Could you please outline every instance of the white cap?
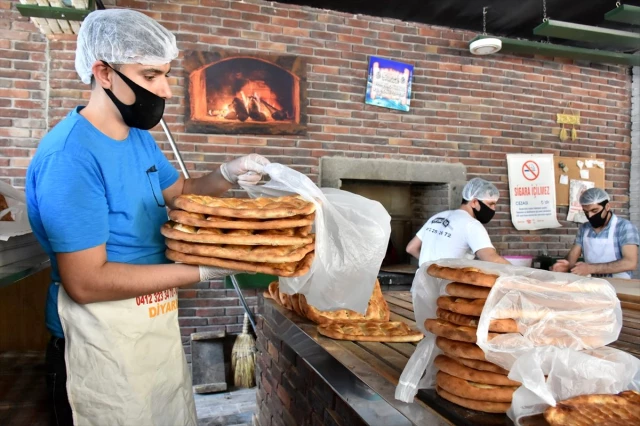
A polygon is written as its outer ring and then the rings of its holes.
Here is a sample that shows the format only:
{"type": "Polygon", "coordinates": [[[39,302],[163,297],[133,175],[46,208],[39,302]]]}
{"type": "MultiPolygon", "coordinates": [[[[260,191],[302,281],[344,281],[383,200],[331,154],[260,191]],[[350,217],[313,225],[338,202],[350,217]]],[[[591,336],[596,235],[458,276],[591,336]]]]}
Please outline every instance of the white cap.
{"type": "Polygon", "coordinates": [[[499,191],[492,183],[480,178],[473,178],[465,186],[462,192],[462,196],[464,200],[469,201],[476,199],[483,201],[497,201],[499,198],[499,191]]]}
{"type": "Polygon", "coordinates": [[[169,63],[178,56],[178,51],[175,36],[157,22],[142,13],[128,9],[109,9],[91,12],[83,21],[78,35],[75,62],[76,70],[83,82],[87,84],[91,82],[93,64],[97,61],[102,60],[110,64],[129,64],[162,65],[169,63]]]}
{"type": "Polygon", "coordinates": [[[579,200],[580,204],[584,206],[584,205],[597,204],[601,203],[604,201],[609,201],[610,198],[606,191],[599,188],[590,188],[583,192],[579,200]]]}

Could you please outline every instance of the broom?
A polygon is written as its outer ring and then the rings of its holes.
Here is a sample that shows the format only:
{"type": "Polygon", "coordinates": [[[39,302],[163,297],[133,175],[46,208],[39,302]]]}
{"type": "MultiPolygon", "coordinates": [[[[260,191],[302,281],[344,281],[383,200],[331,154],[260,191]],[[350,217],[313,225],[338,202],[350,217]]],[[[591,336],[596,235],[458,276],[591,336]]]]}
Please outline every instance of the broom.
{"type": "Polygon", "coordinates": [[[255,375],[256,353],[255,341],[252,335],[248,332],[249,326],[249,317],[245,311],[244,317],[242,333],[237,337],[232,348],[231,359],[231,367],[233,374],[234,386],[242,388],[250,388],[255,386],[255,375]]]}

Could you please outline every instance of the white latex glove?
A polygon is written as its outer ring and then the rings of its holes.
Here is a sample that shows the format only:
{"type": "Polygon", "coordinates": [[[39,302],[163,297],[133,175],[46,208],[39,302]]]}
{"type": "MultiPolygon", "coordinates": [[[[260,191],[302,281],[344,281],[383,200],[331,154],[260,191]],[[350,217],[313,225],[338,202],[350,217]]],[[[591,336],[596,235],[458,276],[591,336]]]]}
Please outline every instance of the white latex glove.
{"type": "Polygon", "coordinates": [[[240,273],[240,271],[218,268],[216,267],[204,266],[199,266],[200,281],[201,282],[219,278],[223,278],[227,276],[235,274],[240,273]]]}
{"type": "Polygon", "coordinates": [[[221,165],[220,170],[224,178],[230,183],[244,185],[255,185],[261,180],[264,173],[264,166],[270,164],[269,160],[262,156],[257,154],[251,154],[246,156],[240,157],[229,162],[221,165]]]}

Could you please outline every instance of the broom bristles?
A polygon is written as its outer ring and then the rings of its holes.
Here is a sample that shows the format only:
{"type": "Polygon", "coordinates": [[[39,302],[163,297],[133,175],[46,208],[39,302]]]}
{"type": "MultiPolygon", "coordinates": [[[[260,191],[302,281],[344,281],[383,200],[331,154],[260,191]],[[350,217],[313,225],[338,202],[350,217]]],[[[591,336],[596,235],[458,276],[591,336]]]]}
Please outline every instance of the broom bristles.
{"type": "Polygon", "coordinates": [[[255,340],[253,336],[248,333],[248,317],[245,312],[242,334],[238,335],[234,343],[232,350],[232,358],[231,363],[234,379],[234,385],[237,387],[249,388],[255,386],[255,373],[256,355],[255,340]]]}

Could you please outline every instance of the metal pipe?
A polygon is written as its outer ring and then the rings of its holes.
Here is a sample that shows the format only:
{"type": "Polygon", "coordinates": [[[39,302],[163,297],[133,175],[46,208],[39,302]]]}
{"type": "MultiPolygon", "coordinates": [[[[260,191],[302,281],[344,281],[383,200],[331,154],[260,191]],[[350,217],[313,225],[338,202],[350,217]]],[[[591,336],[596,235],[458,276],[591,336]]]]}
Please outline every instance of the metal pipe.
{"type": "Polygon", "coordinates": [[[179,150],[165,121],[163,117],[160,122],[160,123],[165,133],[179,165],[186,180],[190,178],[189,173],[185,165],[179,150]]]}

